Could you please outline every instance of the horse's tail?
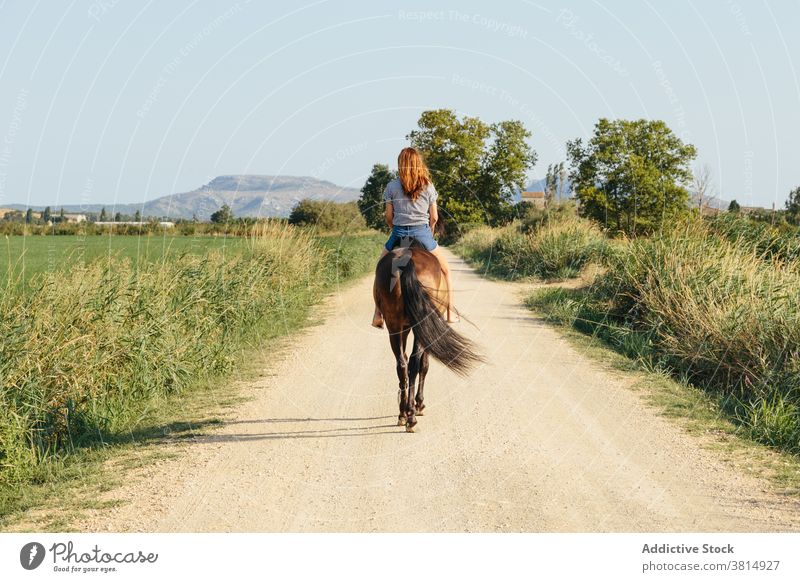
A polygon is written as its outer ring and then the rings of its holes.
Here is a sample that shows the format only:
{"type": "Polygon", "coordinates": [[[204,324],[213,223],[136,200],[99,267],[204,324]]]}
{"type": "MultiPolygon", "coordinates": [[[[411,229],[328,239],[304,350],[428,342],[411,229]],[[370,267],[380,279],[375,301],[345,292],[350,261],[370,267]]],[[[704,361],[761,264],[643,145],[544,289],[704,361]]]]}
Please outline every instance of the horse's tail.
{"type": "Polygon", "coordinates": [[[403,269],[400,277],[405,313],[413,328],[414,333],[424,350],[460,376],[466,376],[475,365],[486,360],[475,351],[474,344],[467,338],[455,331],[443,318],[418,280],[413,260],[409,260],[403,269]]]}

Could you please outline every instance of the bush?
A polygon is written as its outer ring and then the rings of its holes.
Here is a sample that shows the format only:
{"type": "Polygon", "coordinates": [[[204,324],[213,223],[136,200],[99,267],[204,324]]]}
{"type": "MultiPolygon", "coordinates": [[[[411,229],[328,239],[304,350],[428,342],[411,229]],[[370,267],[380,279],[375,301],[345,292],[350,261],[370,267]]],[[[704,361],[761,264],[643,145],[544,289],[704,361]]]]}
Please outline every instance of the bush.
{"type": "Polygon", "coordinates": [[[447,246],[454,245],[470,232],[477,229],[485,228],[487,226],[483,223],[458,223],[449,220],[440,213],[439,220],[435,226],[435,236],[438,243],[447,246]]]}
{"type": "Polygon", "coordinates": [[[602,260],[607,253],[608,243],[599,228],[593,222],[578,217],[568,211],[561,211],[557,214],[532,213],[520,223],[497,229],[485,227],[472,230],[465,235],[457,245],[457,249],[469,260],[482,264],[490,274],[510,279],[533,276],[545,279],[563,279],[577,276],[588,263],[602,260]]]}
{"type": "Polygon", "coordinates": [[[573,201],[566,201],[561,203],[552,203],[545,208],[540,208],[533,206],[528,206],[520,218],[520,232],[527,233],[534,233],[546,224],[562,222],[578,216],[577,207],[573,201]]]}
{"type": "Polygon", "coordinates": [[[596,289],[608,299],[613,315],[632,327],[652,332],[657,347],[671,366],[684,371],[702,384],[748,396],[763,396],[776,388],[800,393],[800,273],[795,262],[778,265],[763,262],[756,251],[738,246],[709,232],[699,223],[686,223],[671,231],[647,240],[635,240],[610,261],[609,269],[596,289]]]}
{"type": "Polygon", "coordinates": [[[359,210],[356,202],[341,203],[304,199],[293,208],[288,221],[291,225],[313,227],[320,232],[356,232],[366,229],[366,222],[359,210]]]}

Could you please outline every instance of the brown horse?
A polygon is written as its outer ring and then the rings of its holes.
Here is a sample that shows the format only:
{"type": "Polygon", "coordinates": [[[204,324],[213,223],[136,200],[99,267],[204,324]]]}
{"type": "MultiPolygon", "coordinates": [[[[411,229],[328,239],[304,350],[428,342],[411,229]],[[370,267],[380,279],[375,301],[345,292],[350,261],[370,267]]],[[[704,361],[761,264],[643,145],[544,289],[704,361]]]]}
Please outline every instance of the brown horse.
{"type": "Polygon", "coordinates": [[[485,360],[475,350],[472,342],[452,329],[443,317],[448,305],[448,288],[438,260],[415,240],[403,239],[399,245],[377,263],[373,291],[374,299],[382,314],[389,333],[391,347],[395,356],[399,387],[399,410],[398,425],[406,425],[406,432],[412,432],[425,407],[423,389],[431,355],[459,375],[466,376],[473,366],[485,360]],[[406,343],[409,332],[414,329],[414,342],[410,361],[406,353],[406,343]],[[415,393],[415,384],[418,377],[419,383],[415,393]]]}

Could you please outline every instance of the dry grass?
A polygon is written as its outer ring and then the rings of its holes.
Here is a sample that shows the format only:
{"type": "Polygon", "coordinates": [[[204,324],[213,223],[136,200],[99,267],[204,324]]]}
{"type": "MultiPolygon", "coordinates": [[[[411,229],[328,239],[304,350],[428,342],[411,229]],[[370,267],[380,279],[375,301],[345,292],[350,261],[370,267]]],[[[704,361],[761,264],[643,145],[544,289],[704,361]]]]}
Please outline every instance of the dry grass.
{"type": "Polygon", "coordinates": [[[484,267],[489,274],[506,279],[517,279],[527,277],[535,277],[548,280],[565,279],[577,276],[583,268],[593,261],[602,260],[608,249],[608,243],[599,228],[592,222],[570,214],[560,214],[556,220],[539,220],[534,225],[513,223],[506,227],[494,229],[487,227],[477,228],[466,233],[458,243],[456,250],[467,259],[484,267]]]}
{"type": "Polygon", "coordinates": [[[228,256],[220,250],[203,255],[182,254],[163,261],[136,265],[125,259],[103,259],[62,272],[41,273],[25,288],[9,284],[0,297],[0,486],[48,479],[47,461],[60,458],[79,447],[111,439],[135,426],[150,407],[171,394],[185,390],[200,380],[230,371],[242,346],[257,336],[272,333],[277,318],[290,317],[319,297],[331,277],[330,250],[321,248],[309,234],[285,225],[267,224],[257,226],[249,237],[249,250],[228,256]]]}
{"type": "Polygon", "coordinates": [[[650,370],[661,370],[719,396],[720,408],[754,439],[790,452],[800,453],[800,266],[796,260],[770,259],[752,245],[730,240],[699,222],[685,222],[664,233],[628,242],[607,257],[607,269],[594,285],[581,292],[541,292],[531,304],[553,318],[599,336],[650,370]]]}

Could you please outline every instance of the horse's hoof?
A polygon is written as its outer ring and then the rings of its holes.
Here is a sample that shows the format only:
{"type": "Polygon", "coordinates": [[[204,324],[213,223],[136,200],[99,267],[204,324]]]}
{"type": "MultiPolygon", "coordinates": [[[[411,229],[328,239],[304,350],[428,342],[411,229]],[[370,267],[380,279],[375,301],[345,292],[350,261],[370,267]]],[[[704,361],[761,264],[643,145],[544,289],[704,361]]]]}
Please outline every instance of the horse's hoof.
{"type": "Polygon", "coordinates": [[[406,428],[406,432],[409,433],[414,433],[415,431],[414,426],[411,426],[407,425],[406,428]]]}
{"type": "Polygon", "coordinates": [[[407,420],[404,418],[398,418],[397,425],[399,426],[403,426],[407,424],[407,420]]]}
{"type": "Polygon", "coordinates": [[[424,416],[424,414],[422,410],[417,410],[415,413],[416,416],[424,416]]]}

